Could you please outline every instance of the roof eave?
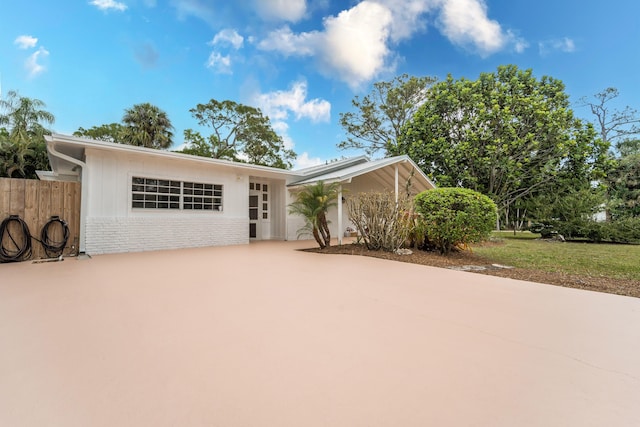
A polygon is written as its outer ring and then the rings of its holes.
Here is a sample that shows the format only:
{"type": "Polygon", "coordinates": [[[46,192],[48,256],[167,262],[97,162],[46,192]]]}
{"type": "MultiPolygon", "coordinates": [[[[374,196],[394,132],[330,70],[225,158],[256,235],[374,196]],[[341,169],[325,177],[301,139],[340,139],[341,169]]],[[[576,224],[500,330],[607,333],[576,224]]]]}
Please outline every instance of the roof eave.
{"type": "Polygon", "coordinates": [[[142,147],[114,143],[82,138],[59,134],[53,134],[45,137],[46,141],[53,144],[59,143],[93,149],[123,152],[137,154],[142,154],[170,159],[172,158],[233,168],[245,170],[252,172],[258,172],[280,175],[284,178],[295,178],[301,176],[294,171],[258,165],[247,164],[225,160],[208,158],[173,152],[142,147]]]}

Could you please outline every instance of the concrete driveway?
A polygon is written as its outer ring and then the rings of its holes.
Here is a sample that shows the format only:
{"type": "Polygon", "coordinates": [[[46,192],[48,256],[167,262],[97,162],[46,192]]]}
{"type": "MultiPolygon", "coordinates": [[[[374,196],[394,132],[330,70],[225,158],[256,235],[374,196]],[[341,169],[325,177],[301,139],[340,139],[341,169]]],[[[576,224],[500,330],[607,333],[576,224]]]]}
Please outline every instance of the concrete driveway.
{"type": "Polygon", "coordinates": [[[294,249],[313,246],[311,242],[265,242],[241,246],[100,256],[84,261],[69,259],[57,263],[0,265],[0,426],[527,426],[640,426],[640,299],[570,289],[370,258],[304,253],[294,249]]]}

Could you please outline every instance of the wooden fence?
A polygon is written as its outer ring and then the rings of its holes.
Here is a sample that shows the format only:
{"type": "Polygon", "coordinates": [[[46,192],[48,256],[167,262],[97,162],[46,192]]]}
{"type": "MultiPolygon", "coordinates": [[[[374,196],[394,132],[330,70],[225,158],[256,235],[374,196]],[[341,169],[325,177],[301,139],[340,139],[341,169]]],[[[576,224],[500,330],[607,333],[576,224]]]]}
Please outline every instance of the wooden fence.
{"type": "MultiPolygon", "coordinates": [[[[63,252],[63,256],[77,255],[78,251],[80,216],[80,202],[81,196],[80,183],[74,182],[47,181],[0,178],[0,222],[11,215],[17,215],[26,222],[33,237],[37,239],[41,238],[42,229],[52,216],[58,216],[67,223],[69,230],[69,237],[63,252]]],[[[59,224],[53,224],[49,228],[49,236],[51,240],[58,242],[63,241],[62,228],[59,224]]],[[[45,251],[39,242],[32,240],[32,259],[48,258],[45,251]]],[[[5,232],[2,242],[4,248],[16,247],[5,232]]],[[[9,231],[15,236],[21,234],[17,223],[12,222],[9,231]]]]}

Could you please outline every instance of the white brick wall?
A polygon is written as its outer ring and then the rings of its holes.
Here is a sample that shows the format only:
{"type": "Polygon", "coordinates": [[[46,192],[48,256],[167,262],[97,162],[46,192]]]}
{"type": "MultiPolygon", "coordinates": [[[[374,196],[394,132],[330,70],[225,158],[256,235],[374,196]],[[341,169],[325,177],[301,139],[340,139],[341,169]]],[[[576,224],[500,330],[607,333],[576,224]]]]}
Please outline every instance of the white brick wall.
{"type": "Polygon", "coordinates": [[[144,217],[114,218],[94,217],[87,218],[86,229],[86,253],[91,254],[99,254],[146,251],[166,249],[243,244],[249,244],[248,220],[244,218],[226,218],[219,216],[184,215],[177,217],[144,217]]]}

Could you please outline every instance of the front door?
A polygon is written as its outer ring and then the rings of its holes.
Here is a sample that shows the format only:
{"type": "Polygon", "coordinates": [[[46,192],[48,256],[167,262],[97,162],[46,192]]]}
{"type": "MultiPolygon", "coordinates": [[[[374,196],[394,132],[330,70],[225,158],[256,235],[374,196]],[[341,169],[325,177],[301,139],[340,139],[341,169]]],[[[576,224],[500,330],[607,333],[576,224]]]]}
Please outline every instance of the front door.
{"type": "Polygon", "coordinates": [[[269,237],[268,233],[270,224],[269,199],[269,185],[262,182],[249,182],[249,235],[250,239],[268,239],[269,237]]]}

